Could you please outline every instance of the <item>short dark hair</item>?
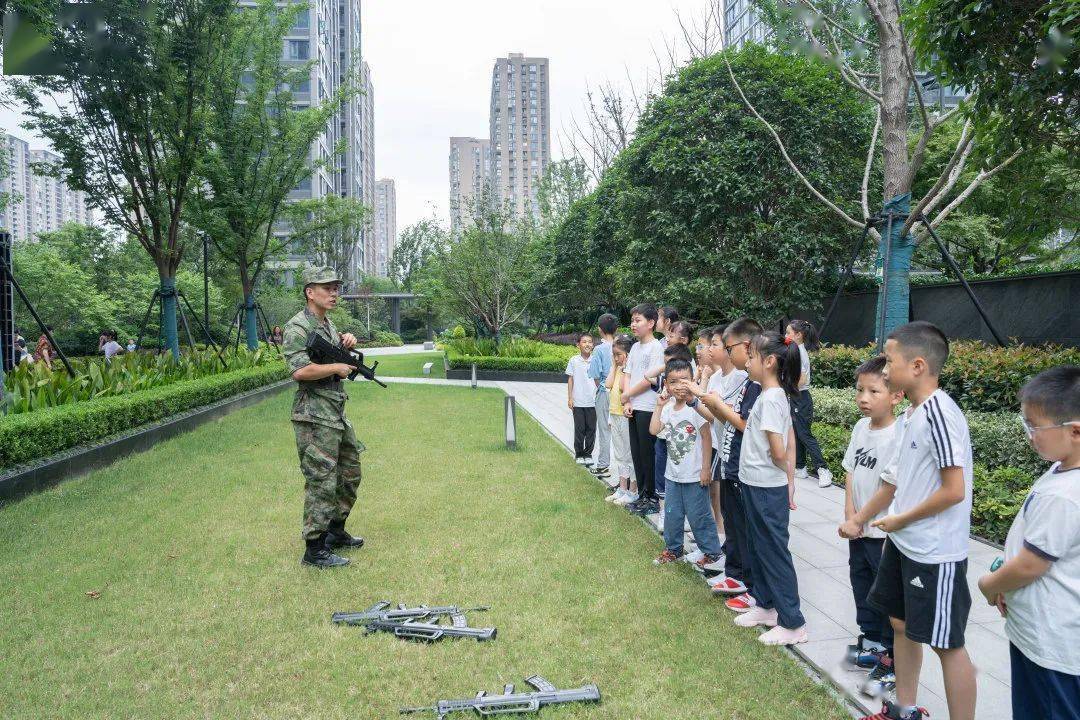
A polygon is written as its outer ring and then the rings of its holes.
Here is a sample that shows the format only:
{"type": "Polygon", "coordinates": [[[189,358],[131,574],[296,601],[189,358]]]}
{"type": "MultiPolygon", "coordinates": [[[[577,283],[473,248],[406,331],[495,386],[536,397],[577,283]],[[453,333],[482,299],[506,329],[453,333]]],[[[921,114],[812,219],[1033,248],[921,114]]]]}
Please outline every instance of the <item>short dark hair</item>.
{"type": "Polygon", "coordinates": [[[668,360],[665,365],[665,375],[669,376],[671,373],[681,371],[692,372],[692,366],[689,360],[681,357],[675,357],[668,360]]]}
{"type": "Polygon", "coordinates": [[[722,338],[728,326],[727,324],[721,324],[715,326],[711,328],[711,332],[710,339],[718,335],[722,338]]]}
{"type": "Polygon", "coordinates": [[[597,324],[600,330],[605,334],[614,334],[618,327],[618,318],[614,315],[610,313],[603,313],[598,319],[597,324]]]}
{"type": "Polygon", "coordinates": [[[861,375],[870,375],[883,376],[886,363],[886,359],[884,355],[877,355],[861,363],[856,369],[854,374],[856,382],[861,375]]]}
{"type": "Polygon", "coordinates": [[[692,361],[692,356],[688,347],[688,346],[680,344],[672,344],[665,348],[663,354],[667,360],[676,359],[682,359],[688,362],[692,361]]]}
{"type": "Polygon", "coordinates": [[[930,374],[935,376],[939,375],[949,355],[949,341],[945,334],[935,325],[926,321],[913,321],[896,328],[889,334],[887,339],[893,340],[899,345],[904,356],[909,359],[916,357],[923,357],[927,362],[930,374]]]}
{"type": "Polygon", "coordinates": [[[575,344],[579,344],[581,340],[586,337],[592,339],[592,334],[589,332],[581,332],[576,334],[575,340],[575,344]]]}
{"type": "Polygon", "coordinates": [[[670,323],[679,320],[679,315],[678,310],[673,306],[665,305],[659,307],[659,313],[670,323]]]}
{"type": "Polygon", "coordinates": [[[692,328],[689,322],[679,320],[671,323],[668,328],[669,332],[685,336],[689,340],[692,336],[692,328]]]}
{"type": "Polygon", "coordinates": [[[620,334],[614,339],[613,344],[614,348],[618,348],[624,352],[629,353],[635,341],[633,337],[624,334],[620,334]]]}
{"type": "Polygon", "coordinates": [[[1019,402],[1036,407],[1054,423],[1063,423],[1080,420],[1080,365],[1064,365],[1045,370],[1028,380],[1019,391],[1019,402]]]}
{"type": "Polygon", "coordinates": [[[753,319],[748,317],[742,317],[727,325],[723,333],[725,339],[737,336],[742,336],[750,338],[760,334],[764,331],[760,323],[753,319]]]}
{"type": "Polygon", "coordinates": [[[635,314],[639,314],[647,320],[651,320],[655,324],[658,318],[658,315],[656,306],[650,303],[640,303],[631,309],[631,315],[635,314]]]}

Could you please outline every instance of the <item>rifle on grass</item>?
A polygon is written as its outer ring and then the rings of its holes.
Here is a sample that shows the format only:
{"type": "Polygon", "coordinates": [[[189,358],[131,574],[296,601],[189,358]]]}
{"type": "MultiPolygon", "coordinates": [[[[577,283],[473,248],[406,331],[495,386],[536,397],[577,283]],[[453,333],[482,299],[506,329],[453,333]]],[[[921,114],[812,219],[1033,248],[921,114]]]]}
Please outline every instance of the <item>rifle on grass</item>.
{"type": "Polygon", "coordinates": [[[539,675],[535,675],[525,679],[537,692],[515,693],[513,684],[507,684],[500,695],[488,695],[482,690],[474,698],[459,700],[440,700],[434,706],[403,708],[399,711],[403,714],[433,712],[439,720],[443,720],[449,713],[473,711],[482,716],[498,714],[523,713],[536,713],[544,705],[558,704],[574,702],[600,702],[601,696],[596,685],[592,684],[574,689],[560,690],[539,675]]]}
{"type": "Polygon", "coordinates": [[[389,632],[400,638],[430,642],[436,641],[445,637],[466,638],[471,638],[482,641],[495,639],[497,632],[496,628],[477,628],[469,627],[463,615],[453,616],[453,624],[449,625],[414,621],[373,620],[363,624],[367,634],[378,632],[389,632]]]}
{"type": "Polygon", "coordinates": [[[348,380],[354,380],[358,374],[386,388],[387,386],[375,377],[375,370],[379,364],[376,360],[371,367],[365,366],[362,352],[346,349],[330,342],[313,330],[307,337],[305,348],[310,359],[317,364],[323,364],[342,363],[356,368],[348,376],[348,380]]]}
{"type": "Polygon", "coordinates": [[[356,625],[365,625],[372,621],[378,620],[385,621],[399,621],[429,619],[434,619],[449,615],[452,619],[456,616],[464,616],[467,612],[488,610],[489,606],[479,606],[462,608],[458,606],[430,606],[423,605],[411,608],[402,603],[395,609],[388,609],[392,603],[384,601],[375,604],[366,610],[357,612],[335,612],[332,616],[332,622],[339,624],[356,625]]]}

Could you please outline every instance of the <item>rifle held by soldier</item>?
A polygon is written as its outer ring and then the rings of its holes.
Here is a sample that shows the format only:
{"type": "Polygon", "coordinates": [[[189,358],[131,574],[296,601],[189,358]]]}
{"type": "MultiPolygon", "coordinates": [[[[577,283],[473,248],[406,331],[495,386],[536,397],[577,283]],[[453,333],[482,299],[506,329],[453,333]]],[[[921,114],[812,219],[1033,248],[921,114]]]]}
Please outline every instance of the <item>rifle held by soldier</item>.
{"type": "Polygon", "coordinates": [[[361,375],[385,388],[388,386],[375,377],[375,370],[379,363],[375,361],[371,367],[365,366],[362,352],[349,350],[335,345],[313,330],[308,336],[304,347],[312,361],[319,364],[343,363],[355,368],[348,376],[348,380],[355,380],[357,375],[361,375]]]}

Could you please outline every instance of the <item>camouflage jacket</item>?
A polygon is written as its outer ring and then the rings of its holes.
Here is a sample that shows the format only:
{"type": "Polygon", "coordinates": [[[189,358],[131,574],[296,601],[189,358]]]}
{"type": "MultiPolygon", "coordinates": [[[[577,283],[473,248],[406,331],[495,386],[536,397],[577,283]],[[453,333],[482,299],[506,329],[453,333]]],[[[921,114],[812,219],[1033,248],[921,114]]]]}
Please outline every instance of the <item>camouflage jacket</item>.
{"type": "MultiPolygon", "coordinates": [[[[298,382],[292,415],[292,421],[310,422],[343,430],[348,424],[345,414],[345,402],[347,396],[340,382],[336,383],[339,389],[321,386],[322,382],[298,382]]],[[[335,345],[340,342],[340,337],[329,316],[323,323],[305,308],[295,315],[286,323],[283,333],[283,350],[287,367],[290,374],[312,363],[305,348],[308,335],[313,329],[335,345]]]]}

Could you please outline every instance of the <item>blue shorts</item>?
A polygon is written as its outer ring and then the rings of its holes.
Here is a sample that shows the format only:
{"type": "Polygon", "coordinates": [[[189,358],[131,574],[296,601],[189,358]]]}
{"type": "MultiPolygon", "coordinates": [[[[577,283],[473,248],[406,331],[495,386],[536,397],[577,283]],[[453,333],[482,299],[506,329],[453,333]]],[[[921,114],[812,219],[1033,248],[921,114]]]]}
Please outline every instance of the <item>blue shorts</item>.
{"type": "Polygon", "coordinates": [[[1014,720],[1076,720],[1080,706],[1080,677],[1045,668],[1030,661],[1015,645],[1010,642],[1012,710],[1014,720]]]}

